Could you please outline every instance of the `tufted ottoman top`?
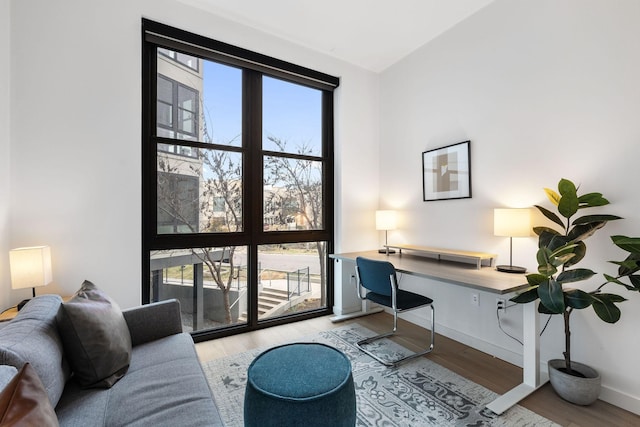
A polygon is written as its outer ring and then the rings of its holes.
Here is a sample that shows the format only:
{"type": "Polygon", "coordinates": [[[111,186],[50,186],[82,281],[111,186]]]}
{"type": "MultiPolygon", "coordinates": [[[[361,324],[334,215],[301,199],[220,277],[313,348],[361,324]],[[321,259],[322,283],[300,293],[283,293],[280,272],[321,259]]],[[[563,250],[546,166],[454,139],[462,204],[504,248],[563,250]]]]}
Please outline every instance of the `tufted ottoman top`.
{"type": "Polygon", "coordinates": [[[349,361],[343,353],[327,345],[316,343],[295,343],[272,348],[259,355],[251,364],[248,369],[248,382],[258,391],[281,399],[294,400],[315,399],[343,388],[346,382],[351,381],[351,366],[349,361]]]}

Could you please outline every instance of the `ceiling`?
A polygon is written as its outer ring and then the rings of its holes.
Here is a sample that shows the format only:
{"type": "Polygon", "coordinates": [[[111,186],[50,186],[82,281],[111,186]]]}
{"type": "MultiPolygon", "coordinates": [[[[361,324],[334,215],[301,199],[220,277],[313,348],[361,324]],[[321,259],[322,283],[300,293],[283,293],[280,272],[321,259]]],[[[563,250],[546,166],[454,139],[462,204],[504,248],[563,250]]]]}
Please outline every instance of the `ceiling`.
{"type": "Polygon", "coordinates": [[[434,38],[489,4],[495,0],[282,0],[178,0],[184,3],[202,9],[232,21],[240,23],[375,72],[380,72],[434,38]]]}

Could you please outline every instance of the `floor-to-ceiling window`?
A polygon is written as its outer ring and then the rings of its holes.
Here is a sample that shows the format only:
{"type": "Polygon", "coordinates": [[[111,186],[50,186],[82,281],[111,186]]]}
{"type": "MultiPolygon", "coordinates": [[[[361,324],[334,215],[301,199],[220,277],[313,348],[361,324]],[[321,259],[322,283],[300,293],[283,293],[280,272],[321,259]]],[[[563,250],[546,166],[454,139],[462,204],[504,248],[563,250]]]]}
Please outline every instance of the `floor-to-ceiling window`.
{"type": "Polygon", "coordinates": [[[204,339],[328,313],[332,305],[332,289],[327,257],[333,246],[333,90],[338,84],[338,78],[147,20],[143,20],[143,213],[143,303],[175,298],[181,300],[183,323],[198,339],[204,339]]]}

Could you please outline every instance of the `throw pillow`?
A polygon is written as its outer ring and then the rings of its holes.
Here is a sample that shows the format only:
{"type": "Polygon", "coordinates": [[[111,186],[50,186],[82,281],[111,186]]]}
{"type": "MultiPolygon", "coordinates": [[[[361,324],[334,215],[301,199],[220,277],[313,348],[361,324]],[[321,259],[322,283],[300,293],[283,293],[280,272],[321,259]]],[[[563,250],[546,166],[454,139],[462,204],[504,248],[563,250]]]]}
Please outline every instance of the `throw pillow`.
{"type": "Polygon", "coordinates": [[[65,355],[68,359],[75,379],[82,388],[109,388],[122,378],[128,369],[130,362],[132,345],[129,330],[126,322],[118,305],[108,296],[91,282],[85,280],[80,289],[69,301],[63,303],[58,314],[58,322],[65,355]]]}
{"type": "Polygon", "coordinates": [[[46,391],[34,368],[29,363],[25,363],[21,369],[0,393],[0,426],[39,426],[46,427],[59,425],[55,412],[50,402],[46,391]]]}

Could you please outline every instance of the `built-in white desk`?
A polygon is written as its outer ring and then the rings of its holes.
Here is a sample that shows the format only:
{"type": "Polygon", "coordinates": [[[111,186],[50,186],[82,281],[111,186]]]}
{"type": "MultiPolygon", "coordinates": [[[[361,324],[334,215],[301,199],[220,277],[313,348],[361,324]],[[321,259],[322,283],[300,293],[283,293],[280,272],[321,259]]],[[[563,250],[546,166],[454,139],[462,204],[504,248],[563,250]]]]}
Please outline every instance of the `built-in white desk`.
{"type": "MultiPolygon", "coordinates": [[[[452,284],[500,294],[506,294],[527,288],[526,279],[523,275],[505,273],[496,271],[494,267],[482,267],[478,269],[476,264],[440,260],[407,253],[384,254],[377,251],[367,251],[328,255],[338,262],[346,262],[355,264],[355,260],[358,256],[391,262],[398,272],[452,284]]],[[[487,408],[500,415],[548,381],[547,375],[540,372],[539,355],[539,329],[537,319],[537,307],[536,303],[523,304],[523,382],[519,385],[487,405],[487,408]]],[[[364,307],[362,312],[336,316],[331,320],[338,321],[364,315],[371,314],[364,307]]]]}

